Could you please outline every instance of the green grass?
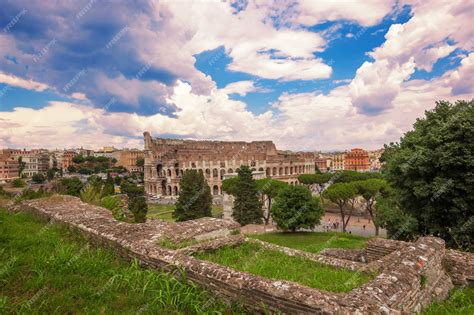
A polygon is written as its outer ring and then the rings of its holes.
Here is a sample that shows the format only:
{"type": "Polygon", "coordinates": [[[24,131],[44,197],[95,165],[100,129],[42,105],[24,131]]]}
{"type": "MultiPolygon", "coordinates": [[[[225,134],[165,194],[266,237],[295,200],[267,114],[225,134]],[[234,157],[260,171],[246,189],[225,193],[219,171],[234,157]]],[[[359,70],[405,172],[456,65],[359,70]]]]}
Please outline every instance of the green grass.
{"type": "Polygon", "coordinates": [[[366,244],[368,238],[345,233],[327,232],[299,232],[295,233],[279,232],[273,232],[271,233],[248,235],[249,237],[256,238],[263,241],[308,252],[317,253],[325,248],[363,248],[366,244]]]}
{"type": "Polygon", "coordinates": [[[197,258],[210,261],[236,269],[272,279],[285,280],[289,280],[314,288],[336,292],[346,292],[369,281],[372,277],[346,270],[336,269],[330,266],[321,264],[301,257],[287,255],[277,251],[263,249],[260,245],[251,243],[244,243],[236,247],[223,247],[215,251],[194,254],[197,258]]]}
{"type": "Polygon", "coordinates": [[[445,301],[432,303],[427,309],[422,312],[422,314],[429,315],[470,315],[474,314],[474,288],[467,288],[459,288],[453,289],[451,293],[449,298],[445,301]]]}
{"type": "MultiPolygon", "coordinates": [[[[167,205],[163,204],[149,203],[148,206],[148,211],[147,216],[148,218],[152,218],[161,219],[170,222],[174,222],[172,215],[174,211],[175,207],[175,205],[171,204],[167,205]]],[[[212,216],[215,217],[219,217],[222,213],[224,208],[213,205],[212,208],[212,216]]]]}
{"type": "Polygon", "coordinates": [[[25,213],[11,214],[0,208],[0,314],[152,314],[165,314],[225,313],[229,311],[228,307],[205,291],[188,282],[179,281],[165,273],[143,269],[136,263],[125,263],[118,260],[110,250],[89,247],[85,239],[61,225],[49,225],[25,213]]]}

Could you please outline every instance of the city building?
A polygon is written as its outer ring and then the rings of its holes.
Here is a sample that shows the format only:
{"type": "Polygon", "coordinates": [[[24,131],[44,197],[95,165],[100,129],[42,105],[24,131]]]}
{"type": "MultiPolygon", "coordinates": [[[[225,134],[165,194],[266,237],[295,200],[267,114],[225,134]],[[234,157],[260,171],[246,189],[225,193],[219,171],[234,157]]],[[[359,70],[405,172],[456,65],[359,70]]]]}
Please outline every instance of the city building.
{"type": "Polygon", "coordinates": [[[143,172],[143,166],[137,166],[138,159],[144,159],[145,155],[144,151],[135,149],[125,149],[123,150],[114,152],[112,157],[116,158],[117,162],[116,161],[115,166],[122,166],[130,172],[143,172]]]}
{"type": "Polygon", "coordinates": [[[158,196],[177,196],[180,188],[180,180],[184,172],[189,169],[194,169],[204,173],[213,195],[222,195],[222,180],[228,174],[234,174],[239,167],[246,164],[255,172],[262,172],[266,177],[281,180],[293,185],[298,184],[297,175],[315,173],[315,153],[303,152],[296,153],[287,151],[283,152],[277,150],[275,144],[271,141],[256,141],[252,142],[234,141],[198,141],[175,139],[152,138],[149,133],[145,131],[144,135],[145,151],[145,165],[144,174],[145,190],[147,194],[158,196]]]}
{"type": "Polygon", "coordinates": [[[110,159],[115,157],[114,154],[114,153],[118,152],[118,150],[112,146],[112,147],[107,146],[98,151],[95,151],[93,154],[94,157],[98,157],[102,156],[105,157],[110,158],[110,159]]]}
{"type": "Polygon", "coordinates": [[[317,168],[318,168],[320,172],[324,173],[328,172],[331,166],[331,159],[328,158],[323,156],[321,156],[315,159],[315,164],[317,168]]]}
{"type": "Polygon", "coordinates": [[[369,157],[368,152],[360,148],[355,148],[345,154],[345,170],[360,171],[369,171],[370,169],[369,157]]]}
{"type": "Polygon", "coordinates": [[[67,171],[68,167],[74,165],[73,160],[74,157],[78,155],[75,151],[64,151],[62,155],[62,158],[60,163],[60,167],[61,167],[63,171],[67,171]]]}
{"type": "Polygon", "coordinates": [[[342,153],[336,153],[331,155],[331,169],[335,171],[340,171],[345,170],[345,154],[344,152],[342,153]]]}
{"type": "Polygon", "coordinates": [[[381,170],[382,164],[380,161],[381,155],[383,154],[384,150],[385,149],[378,149],[380,150],[369,151],[368,153],[369,157],[370,171],[377,172],[381,170]]]}
{"type": "Polygon", "coordinates": [[[0,183],[7,182],[19,178],[19,163],[17,158],[12,154],[11,150],[5,149],[7,150],[0,150],[0,183]]]}

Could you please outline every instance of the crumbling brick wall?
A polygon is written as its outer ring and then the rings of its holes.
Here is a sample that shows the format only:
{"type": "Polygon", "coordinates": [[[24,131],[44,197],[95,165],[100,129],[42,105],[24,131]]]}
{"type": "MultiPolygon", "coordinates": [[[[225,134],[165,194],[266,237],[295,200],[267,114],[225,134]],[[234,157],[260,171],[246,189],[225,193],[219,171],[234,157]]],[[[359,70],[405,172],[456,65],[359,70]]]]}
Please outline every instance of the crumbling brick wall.
{"type": "MultiPolygon", "coordinates": [[[[156,269],[172,270],[178,268],[185,271],[188,279],[210,290],[226,300],[239,302],[251,309],[260,310],[264,308],[271,312],[279,312],[305,314],[350,314],[385,313],[398,314],[415,311],[426,305],[435,299],[444,299],[453,284],[443,268],[445,253],[444,243],[440,238],[428,237],[421,238],[415,243],[410,243],[392,252],[389,259],[380,269],[381,273],[368,283],[347,293],[332,293],[306,287],[290,281],[273,280],[253,275],[213,263],[199,260],[182,252],[158,247],[157,242],[164,232],[171,233],[173,225],[156,219],[142,224],[131,224],[114,220],[108,210],[83,203],[78,198],[55,196],[56,197],[26,201],[18,205],[11,207],[11,211],[28,211],[38,216],[66,224],[72,228],[89,237],[92,243],[108,246],[124,259],[137,259],[145,266],[156,269]]],[[[197,223],[188,224],[191,229],[193,225],[197,223]]]]}

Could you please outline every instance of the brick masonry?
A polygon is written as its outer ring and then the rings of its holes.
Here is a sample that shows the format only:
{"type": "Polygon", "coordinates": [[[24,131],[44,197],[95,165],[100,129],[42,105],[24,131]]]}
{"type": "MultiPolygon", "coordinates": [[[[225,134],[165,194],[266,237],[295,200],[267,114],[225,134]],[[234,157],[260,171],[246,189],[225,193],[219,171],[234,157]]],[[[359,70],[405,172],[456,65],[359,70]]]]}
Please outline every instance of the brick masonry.
{"type": "MultiPolygon", "coordinates": [[[[173,224],[154,219],[142,224],[131,224],[114,220],[108,210],[83,203],[77,198],[66,196],[53,196],[55,197],[27,201],[10,207],[10,211],[29,211],[35,215],[56,222],[63,223],[89,237],[91,243],[108,246],[119,256],[126,259],[138,259],[143,266],[167,271],[184,270],[188,279],[206,288],[225,300],[239,302],[250,309],[259,310],[265,308],[271,312],[307,314],[407,314],[418,310],[433,301],[445,299],[453,285],[449,273],[457,271],[459,279],[470,279],[472,270],[466,273],[452,268],[446,273],[444,265],[447,260],[452,261],[460,270],[465,257],[468,261],[467,265],[472,267],[472,256],[456,252],[446,251],[443,239],[432,237],[423,237],[414,243],[406,243],[384,256],[376,256],[374,252],[381,252],[380,248],[395,248],[389,240],[390,246],[383,246],[383,240],[370,241],[367,250],[372,260],[368,265],[376,266],[379,273],[373,280],[347,293],[335,293],[314,289],[289,281],[272,280],[239,271],[213,263],[196,259],[183,250],[169,250],[158,246],[158,240],[164,236],[184,233],[187,239],[225,227],[232,228],[233,223],[204,219],[198,222],[191,222],[185,225],[173,224]]],[[[224,237],[236,244],[243,239],[237,235],[224,237]]],[[[211,240],[204,243],[222,246],[226,241],[211,240]]],[[[348,262],[359,266],[360,262],[320,255],[348,262]]]]}

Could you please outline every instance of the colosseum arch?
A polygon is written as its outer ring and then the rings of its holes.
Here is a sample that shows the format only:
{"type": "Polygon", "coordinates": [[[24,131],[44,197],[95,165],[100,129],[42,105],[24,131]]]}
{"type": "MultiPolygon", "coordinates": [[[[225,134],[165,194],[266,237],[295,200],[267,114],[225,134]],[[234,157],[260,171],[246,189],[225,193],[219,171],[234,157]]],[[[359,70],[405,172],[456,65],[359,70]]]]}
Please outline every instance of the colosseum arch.
{"type": "Polygon", "coordinates": [[[174,186],[174,195],[176,195],[176,197],[179,193],[178,187],[176,186],[174,186]]]}
{"type": "Polygon", "coordinates": [[[232,174],[234,172],[232,168],[231,167],[228,171],[228,173],[232,174]]]}
{"type": "Polygon", "coordinates": [[[217,178],[218,176],[218,170],[214,168],[213,171],[213,178],[217,178]]]}
{"type": "Polygon", "coordinates": [[[219,193],[219,189],[217,185],[214,185],[213,188],[213,195],[218,195],[219,193]]]}
{"type": "Polygon", "coordinates": [[[273,167],[272,171],[272,175],[275,176],[277,175],[277,168],[275,167],[273,167]]]}
{"type": "Polygon", "coordinates": [[[283,167],[280,167],[279,170],[279,175],[283,175],[283,167]]]}

